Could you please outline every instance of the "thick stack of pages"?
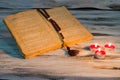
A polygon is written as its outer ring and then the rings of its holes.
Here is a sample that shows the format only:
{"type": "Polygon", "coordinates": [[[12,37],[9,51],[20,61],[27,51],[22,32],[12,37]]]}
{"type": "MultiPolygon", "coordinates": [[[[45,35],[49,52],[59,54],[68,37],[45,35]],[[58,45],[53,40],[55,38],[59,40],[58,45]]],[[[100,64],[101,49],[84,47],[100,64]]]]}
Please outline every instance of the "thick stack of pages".
{"type": "MultiPolygon", "coordinates": [[[[51,51],[62,47],[62,43],[63,43],[60,37],[57,32],[56,32],[54,28],[49,21],[48,21],[35,9],[31,10],[30,10],[23,12],[21,12],[16,14],[10,15],[4,18],[4,21],[7,26],[9,30],[12,34],[22,53],[25,59],[26,58],[31,58],[37,55],[43,54],[44,53],[48,53],[46,52],[51,51]]],[[[65,44],[69,46],[80,42],[86,41],[92,39],[92,36],[90,32],[82,25],[80,23],[75,17],[73,17],[65,7],[56,7],[58,8],[48,9],[47,10],[47,11],[52,18],[57,22],[61,29],[61,31],[65,39],[64,40],[65,44]]]]}

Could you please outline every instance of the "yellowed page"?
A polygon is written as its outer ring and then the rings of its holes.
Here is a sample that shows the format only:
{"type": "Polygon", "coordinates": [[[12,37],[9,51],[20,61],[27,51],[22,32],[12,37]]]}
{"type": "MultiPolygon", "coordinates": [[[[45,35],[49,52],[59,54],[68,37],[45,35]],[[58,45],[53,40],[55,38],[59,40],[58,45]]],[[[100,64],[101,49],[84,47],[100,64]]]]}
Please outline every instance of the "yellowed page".
{"type": "Polygon", "coordinates": [[[64,34],[62,35],[66,38],[64,40],[66,45],[72,45],[77,43],[86,41],[92,39],[93,36],[91,34],[77,19],[64,7],[59,7],[57,8],[51,9],[47,10],[47,11],[53,19],[57,22],[61,29],[61,32],[64,34]]]}
{"type": "Polygon", "coordinates": [[[60,48],[62,43],[61,44],[61,40],[60,40],[58,35],[52,26],[44,19],[43,19],[42,15],[37,12],[37,10],[27,10],[29,11],[22,12],[8,16],[4,19],[4,21],[10,31],[14,37],[23,54],[24,57],[26,58],[30,58],[43,53],[54,50],[60,48]]]}

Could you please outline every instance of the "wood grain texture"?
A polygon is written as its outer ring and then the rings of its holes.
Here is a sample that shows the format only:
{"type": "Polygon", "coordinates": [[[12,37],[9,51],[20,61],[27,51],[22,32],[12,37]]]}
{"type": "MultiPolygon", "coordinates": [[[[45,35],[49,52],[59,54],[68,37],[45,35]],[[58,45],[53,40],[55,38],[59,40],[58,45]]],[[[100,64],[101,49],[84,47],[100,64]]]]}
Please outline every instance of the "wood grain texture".
{"type": "Polygon", "coordinates": [[[28,80],[26,79],[33,80],[80,80],[78,79],[85,80],[115,80],[119,80],[120,78],[120,70],[102,69],[95,68],[96,66],[98,67],[105,66],[120,67],[120,58],[109,59],[105,60],[93,60],[88,58],[82,59],[84,58],[81,59],[80,55],[87,55],[90,53],[89,46],[92,43],[96,43],[96,42],[102,45],[103,47],[104,43],[111,42],[115,44],[116,46],[115,52],[113,54],[119,57],[120,53],[120,23],[120,10],[120,1],[118,0],[0,0],[0,79],[13,80],[28,80]],[[58,6],[66,6],[73,15],[94,35],[94,39],[80,44],[74,45],[73,48],[76,48],[81,50],[80,54],[78,56],[74,57],[69,57],[65,55],[65,53],[64,49],[60,49],[49,53],[46,55],[39,56],[35,58],[26,60],[22,59],[21,54],[14,40],[11,35],[2,21],[5,16],[19,12],[27,10],[33,8],[49,8],[56,7],[58,6]]]}

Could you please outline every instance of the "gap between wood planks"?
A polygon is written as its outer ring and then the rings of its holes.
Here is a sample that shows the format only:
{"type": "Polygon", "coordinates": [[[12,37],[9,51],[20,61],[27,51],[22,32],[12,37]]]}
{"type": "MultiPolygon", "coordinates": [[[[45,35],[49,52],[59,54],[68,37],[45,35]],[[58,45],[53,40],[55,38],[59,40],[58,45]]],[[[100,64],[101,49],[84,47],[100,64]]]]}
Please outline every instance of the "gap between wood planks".
{"type": "Polygon", "coordinates": [[[94,66],[94,68],[101,69],[105,69],[116,70],[120,70],[120,67],[116,66],[94,66]]]}

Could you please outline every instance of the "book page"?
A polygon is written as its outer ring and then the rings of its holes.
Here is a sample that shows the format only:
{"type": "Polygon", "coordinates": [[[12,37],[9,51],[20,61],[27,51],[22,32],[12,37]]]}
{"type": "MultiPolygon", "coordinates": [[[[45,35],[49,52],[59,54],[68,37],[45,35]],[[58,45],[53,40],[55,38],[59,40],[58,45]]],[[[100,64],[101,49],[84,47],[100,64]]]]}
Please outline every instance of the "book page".
{"type": "Polygon", "coordinates": [[[14,37],[18,45],[23,53],[23,56],[24,54],[25,58],[29,58],[34,56],[40,54],[56,49],[60,48],[62,43],[61,44],[61,40],[60,40],[58,35],[52,26],[46,21],[45,20],[39,12],[36,11],[38,10],[27,10],[29,11],[22,12],[8,16],[4,19],[5,22],[8,28],[14,37]]]}
{"type": "Polygon", "coordinates": [[[65,39],[64,40],[65,44],[67,45],[71,45],[81,42],[86,41],[92,39],[92,35],[91,34],[78,20],[64,7],[58,7],[60,8],[48,9],[47,11],[53,19],[57,22],[61,29],[61,31],[65,39]]]}

